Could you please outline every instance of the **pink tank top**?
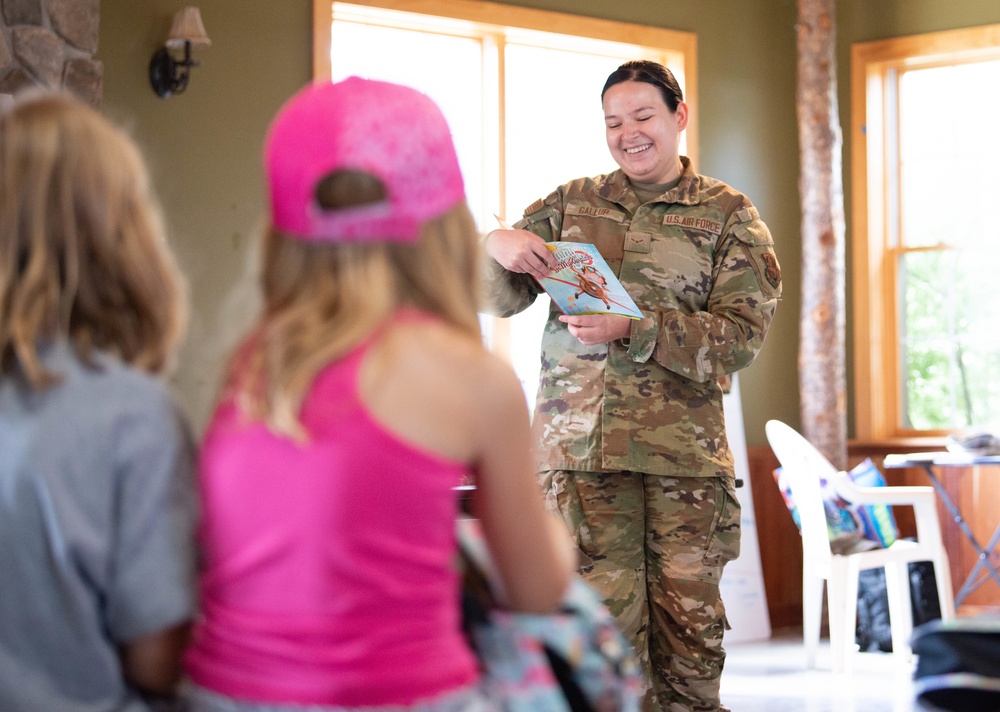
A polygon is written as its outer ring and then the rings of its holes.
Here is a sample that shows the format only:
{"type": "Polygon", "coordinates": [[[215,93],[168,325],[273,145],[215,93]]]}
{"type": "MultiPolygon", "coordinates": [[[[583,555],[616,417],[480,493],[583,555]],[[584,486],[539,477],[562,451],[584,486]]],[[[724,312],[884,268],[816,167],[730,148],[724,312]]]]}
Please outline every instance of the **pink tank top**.
{"type": "Polygon", "coordinates": [[[186,659],[187,670],[197,685],[242,700],[347,706],[410,704],[473,684],[479,673],[460,630],[459,583],[454,565],[457,500],[454,488],[467,472],[466,466],[407,444],[377,423],[358,398],[358,374],[366,346],[321,371],[303,406],[302,421],[310,436],[305,445],[271,434],[260,422],[248,422],[230,402],[220,405],[207,432],[200,459],[200,490],[204,515],[200,535],[204,558],[200,584],[202,616],[186,659]]]}

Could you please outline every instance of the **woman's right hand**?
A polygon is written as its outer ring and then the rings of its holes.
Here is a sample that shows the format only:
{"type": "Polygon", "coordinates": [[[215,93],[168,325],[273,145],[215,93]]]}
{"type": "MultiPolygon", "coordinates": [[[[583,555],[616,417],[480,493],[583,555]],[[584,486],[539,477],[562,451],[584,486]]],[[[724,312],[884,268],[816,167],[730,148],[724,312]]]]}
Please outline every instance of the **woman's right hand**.
{"type": "Polygon", "coordinates": [[[554,254],[543,239],[526,230],[493,230],[486,238],[485,245],[486,253],[509,272],[526,273],[538,279],[548,277],[556,262],[554,254]]]}

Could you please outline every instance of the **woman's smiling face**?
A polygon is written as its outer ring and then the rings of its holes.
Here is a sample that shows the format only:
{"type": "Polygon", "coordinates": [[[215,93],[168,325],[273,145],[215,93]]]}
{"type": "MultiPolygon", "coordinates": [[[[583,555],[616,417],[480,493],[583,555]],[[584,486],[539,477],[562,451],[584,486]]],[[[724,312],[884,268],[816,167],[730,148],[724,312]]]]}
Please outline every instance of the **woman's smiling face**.
{"type": "Polygon", "coordinates": [[[624,81],[609,87],[603,98],[607,143],[612,157],[627,176],[638,182],[656,184],[669,183],[680,175],[682,168],[679,158],[680,135],[688,123],[687,105],[681,102],[675,112],[671,112],[658,88],[650,83],[635,81],[624,81]]]}

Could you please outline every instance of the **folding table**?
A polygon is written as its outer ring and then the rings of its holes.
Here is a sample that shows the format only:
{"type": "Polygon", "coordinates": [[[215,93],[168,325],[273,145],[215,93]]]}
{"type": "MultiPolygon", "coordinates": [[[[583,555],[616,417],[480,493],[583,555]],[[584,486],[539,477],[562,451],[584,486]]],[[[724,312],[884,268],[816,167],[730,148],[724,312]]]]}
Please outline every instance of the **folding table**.
{"type": "Polygon", "coordinates": [[[901,468],[920,468],[924,470],[945,506],[964,535],[972,545],[978,555],[978,561],[955,596],[956,607],[963,601],[965,597],[991,578],[1000,586],[1000,571],[990,558],[1000,542],[1000,523],[997,527],[985,548],[979,542],[958,508],[935,473],[933,468],[988,466],[1000,466],[1000,455],[979,456],[969,453],[941,452],[933,452],[887,455],[883,463],[886,469],[901,468]],[[982,577],[979,573],[984,570],[982,577]]]}

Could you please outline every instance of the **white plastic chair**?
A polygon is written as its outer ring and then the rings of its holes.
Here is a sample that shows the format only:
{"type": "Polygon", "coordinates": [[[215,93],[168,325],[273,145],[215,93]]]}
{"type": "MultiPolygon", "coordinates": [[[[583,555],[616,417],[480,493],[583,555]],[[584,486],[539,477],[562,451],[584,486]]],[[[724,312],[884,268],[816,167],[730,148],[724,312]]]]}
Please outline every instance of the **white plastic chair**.
{"type": "Polygon", "coordinates": [[[833,672],[850,671],[854,648],[859,571],[885,567],[893,652],[909,662],[911,655],[912,616],[908,563],[918,561],[933,561],[942,619],[954,618],[954,600],[947,554],[943,546],[933,488],[926,486],[858,487],[844,476],[806,439],[782,421],[769,420],[765,427],[767,438],[787,477],[800,518],[803,550],[803,630],[807,668],[815,668],[821,625],[823,586],[826,580],[829,624],[833,672]],[[837,494],[848,502],[857,505],[913,506],[917,525],[917,541],[897,540],[890,547],[837,555],[831,548],[820,484],[821,478],[833,483],[837,494]]]}

